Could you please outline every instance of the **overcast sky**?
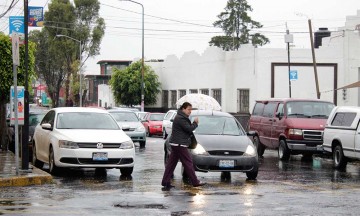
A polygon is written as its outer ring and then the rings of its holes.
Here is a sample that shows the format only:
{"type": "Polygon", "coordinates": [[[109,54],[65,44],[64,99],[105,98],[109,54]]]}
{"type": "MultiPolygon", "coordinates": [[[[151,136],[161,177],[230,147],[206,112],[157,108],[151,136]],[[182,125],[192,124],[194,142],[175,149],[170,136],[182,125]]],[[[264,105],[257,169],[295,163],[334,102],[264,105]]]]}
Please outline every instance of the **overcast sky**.
{"type": "MultiPolygon", "coordinates": [[[[169,55],[177,55],[180,59],[184,52],[195,50],[201,55],[207,47],[211,37],[222,34],[221,29],[212,27],[212,23],[217,20],[217,15],[222,12],[228,0],[136,0],[144,5],[145,11],[145,59],[164,59],[169,55]]],[[[250,14],[253,19],[262,23],[264,27],[260,31],[270,39],[271,43],[263,47],[280,48],[285,48],[284,35],[286,28],[286,22],[290,32],[294,32],[294,46],[298,48],[310,48],[307,19],[311,17],[314,31],[320,27],[327,27],[333,31],[344,25],[347,16],[355,15],[360,8],[360,0],[284,0],[247,0],[254,10],[250,14]]],[[[105,36],[101,45],[101,54],[87,61],[85,74],[99,74],[99,67],[96,63],[101,60],[132,60],[141,58],[141,6],[130,2],[115,0],[100,0],[101,5],[100,14],[105,20],[106,24],[105,36]]],[[[18,5],[5,17],[0,19],[0,30],[8,34],[8,15],[21,15],[24,1],[19,1],[18,5]]],[[[29,6],[45,6],[52,1],[46,0],[29,0],[29,6]]],[[[4,5],[9,4],[11,0],[0,0],[0,13],[5,9],[4,5]]]]}

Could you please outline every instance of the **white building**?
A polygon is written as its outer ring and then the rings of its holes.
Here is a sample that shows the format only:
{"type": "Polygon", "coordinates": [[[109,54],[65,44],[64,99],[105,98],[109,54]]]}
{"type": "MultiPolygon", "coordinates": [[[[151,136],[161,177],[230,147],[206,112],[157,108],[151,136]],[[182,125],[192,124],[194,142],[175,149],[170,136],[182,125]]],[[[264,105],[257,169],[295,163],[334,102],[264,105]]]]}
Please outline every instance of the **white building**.
{"type": "MultiPolygon", "coordinates": [[[[288,54],[284,44],[284,49],[255,48],[251,45],[244,45],[237,51],[224,51],[218,48],[210,47],[201,55],[195,52],[187,52],[179,59],[175,56],[169,56],[162,62],[147,62],[157,73],[162,84],[162,91],[157,104],[150,107],[166,109],[175,108],[175,102],[184,94],[197,92],[211,95],[219,101],[224,111],[234,113],[250,113],[256,100],[274,97],[289,97],[288,54]]],[[[321,95],[320,99],[332,101],[339,105],[360,105],[360,92],[359,88],[348,89],[344,97],[342,91],[333,90],[360,80],[360,35],[359,31],[360,25],[360,11],[354,16],[348,16],[345,26],[322,40],[322,46],[315,50],[319,88],[321,95]]],[[[312,54],[311,49],[301,49],[291,48],[290,53],[290,70],[296,70],[299,78],[291,83],[291,96],[295,98],[317,98],[312,54]]]]}

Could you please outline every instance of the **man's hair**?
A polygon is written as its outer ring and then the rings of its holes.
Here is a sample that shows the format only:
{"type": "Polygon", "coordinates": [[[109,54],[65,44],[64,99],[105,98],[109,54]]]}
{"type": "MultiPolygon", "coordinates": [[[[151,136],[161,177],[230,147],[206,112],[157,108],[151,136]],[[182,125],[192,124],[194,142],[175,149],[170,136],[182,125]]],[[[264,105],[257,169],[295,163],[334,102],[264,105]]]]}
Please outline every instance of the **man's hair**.
{"type": "Polygon", "coordinates": [[[185,109],[190,106],[191,108],[192,106],[189,102],[185,102],[181,105],[180,109],[185,109]]]}

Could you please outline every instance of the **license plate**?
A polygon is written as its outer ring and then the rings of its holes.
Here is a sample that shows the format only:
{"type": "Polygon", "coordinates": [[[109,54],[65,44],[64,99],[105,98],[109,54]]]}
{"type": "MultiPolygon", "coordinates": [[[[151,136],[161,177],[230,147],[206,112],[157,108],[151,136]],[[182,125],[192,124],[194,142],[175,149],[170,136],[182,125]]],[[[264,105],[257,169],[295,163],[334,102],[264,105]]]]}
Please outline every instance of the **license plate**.
{"type": "Polygon", "coordinates": [[[220,160],[219,163],[219,167],[222,168],[234,168],[235,162],[234,160],[220,160]]]}
{"type": "Polygon", "coordinates": [[[93,155],[93,160],[96,161],[107,161],[108,159],[108,153],[104,152],[94,152],[93,155]]]}

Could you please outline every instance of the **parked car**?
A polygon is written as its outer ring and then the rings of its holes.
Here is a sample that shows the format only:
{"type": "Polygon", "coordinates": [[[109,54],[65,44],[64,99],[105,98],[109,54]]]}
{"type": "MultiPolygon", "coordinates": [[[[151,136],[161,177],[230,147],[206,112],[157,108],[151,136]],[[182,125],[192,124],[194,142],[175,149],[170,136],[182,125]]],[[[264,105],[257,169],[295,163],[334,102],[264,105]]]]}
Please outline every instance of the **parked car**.
{"type": "MultiPolygon", "coordinates": [[[[256,179],[258,172],[258,157],[256,149],[251,140],[238,121],[231,114],[219,111],[194,110],[189,118],[199,117],[199,125],[194,132],[195,137],[198,143],[195,149],[190,150],[193,160],[195,170],[203,172],[222,172],[221,178],[230,178],[231,172],[245,172],[249,180],[250,179],[256,179]]],[[[170,135],[166,140],[164,146],[165,155],[164,156],[165,164],[171,152],[171,147],[169,143],[170,135]]],[[[182,173],[184,177],[186,173],[182,173]]]]}
{"type": "Polygon", "coordinates": [[[255,132],[255,136],[253,138],[259,156],[263,155],[266,148],[273,149],[278,149],[278,155],[280,160],[289,160],[290,155],[303,154],[304,157],[311,158],[314,153],[322,153],[323,149],[322,145],[323,141],[323,132],[327,118],[334,106],[334,104],[330,102],[320,100],[304,99],[273,99],[256,101],[252,114],[249,121],[249,130],[255,132]]]}
{"type": "Polygon", "coordinates": [[[33,138],[36,126],[40,123],[43,118],[48,111],[49,110],[38,110],[34,111],[29,111],[29,138],[28,142],[29,150],[29,161],[32,161],[33,149],[33,138]]]}
{"type": "Polygon", "coordinates": [[[119,109],[111,109],[107,111],[113,116],[120,126],[123,131],[131,138],[133,142],[139,142],[139,144],[141,148],[145,147],[146,143],[146,133],[145,128],[135,113],[135,112],[127,110],[119,109]]]}
{"type": "Polygon", "coordinates": [[[122,131],[113,117],[106,111],[94,108],[70,107],[53,108],[45,115],[40,124],[36,126],[34,135],[33,152],[33,164],[37,167],[42,167],[44,163],[48,163],[50,173],[55,174],[59,172],[61,168],[69,167],[78,168],[119,168],[122,175],[129,175],[133,172],[135,153],[135,147],[129,136],[122,131]]]}
{"type": "Polygon", "coordinates": [[[169,133],[170,135],[172,128],[172,123],[177,113],[177,110],[170,110],[165,114],[162,124],[163,138],[166,139],[169,133]]]}
{"type": "Polygon", "coordinates": [[[146,114],[150,112],[145,112],[137,111],[135,112],[139,119],[142,120],[143,120],[146,114]]]}
{"type": "Polygon", "coordinates": [[[335,107],[332,111],[327,121],[326,126],[324,132],[324,142],[323,144],[324,150],[331,153],[333,157],[333,166],[337,169],[345,169],[348,161],[354,159],[360,159],[360,129],[359,125],[360,117],[360,107],[352,107],[343,106],[339,107],[335,107]]]}
{"type": "Polygon", "coordinates": [[[153,135],[163,135],[162,127],[162,123],[165,115],[165,113],[147,113],[142,121],[144,126],[146,130],[146,135],[150,137],[153,135]]]}

